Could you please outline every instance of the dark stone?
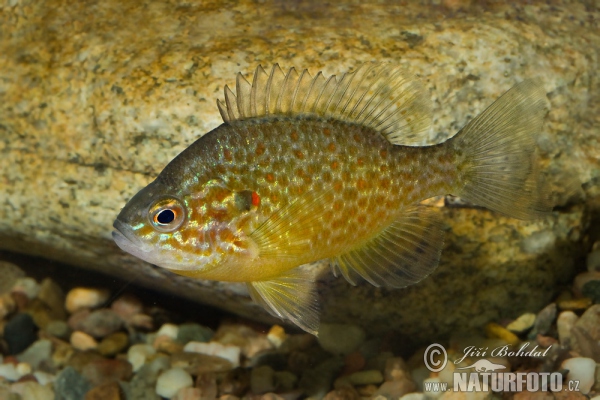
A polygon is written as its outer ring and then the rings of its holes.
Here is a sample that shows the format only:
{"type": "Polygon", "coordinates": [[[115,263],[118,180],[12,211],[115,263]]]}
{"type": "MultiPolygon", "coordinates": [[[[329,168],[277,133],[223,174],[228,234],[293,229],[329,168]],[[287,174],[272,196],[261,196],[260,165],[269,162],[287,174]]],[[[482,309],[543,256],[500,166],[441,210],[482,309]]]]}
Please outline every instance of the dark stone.
{"type": "Polygon", "coordinates": [[[66,367],[57,377],[54,383],[55,400],[79,400],[83,399],[85,395],[91,388],[91,387],[88,381],[72,367],[66,367]]]}
{"type": "Polygon", "coordinates": [[[28,314],[24,313],[19,313],[9,320],[4,329],[4,338],[8,346],[8,351],[10,355],[15,355],[20,353],[29,347],[34,342],[37,340],[37,328],[32,317],[28,314]]]}

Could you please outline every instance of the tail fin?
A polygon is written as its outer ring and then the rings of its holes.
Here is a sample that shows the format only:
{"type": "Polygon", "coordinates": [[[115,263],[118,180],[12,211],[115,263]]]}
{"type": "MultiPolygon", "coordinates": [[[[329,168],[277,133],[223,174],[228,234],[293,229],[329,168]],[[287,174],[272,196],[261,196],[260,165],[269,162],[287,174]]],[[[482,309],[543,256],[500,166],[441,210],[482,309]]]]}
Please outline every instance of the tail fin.
{"type": "Polygon", "coordinates": [[[516,85],[498,99],[482,113],[463,128],[452,140],[454,149],[459,155],[459,186],[456,194],[462,198],[495,211],[520,219],[529,219],[539,217],[551,210],[549,196],[541,181],[538,164],[535,158],[536,146],[534,138],[541,129],[546,110],[546,96],[540,82],[536,80],[526,80],[516,85]]]}

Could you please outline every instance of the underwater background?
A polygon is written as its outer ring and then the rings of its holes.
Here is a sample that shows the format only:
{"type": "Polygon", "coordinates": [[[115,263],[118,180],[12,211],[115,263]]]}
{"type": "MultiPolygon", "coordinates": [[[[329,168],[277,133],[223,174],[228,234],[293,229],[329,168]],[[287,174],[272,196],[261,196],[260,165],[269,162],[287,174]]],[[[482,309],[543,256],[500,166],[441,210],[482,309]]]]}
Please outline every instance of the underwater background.
{"type": "Polygon", "coordinates": [[[542,356],[494,357],[494,362],[514,371],[557,372],[586,383],[585,390],[516,394],[522,396],[585,398],[600,392],[600,216],[600,93],[599,89],[600,9],[596,1],[539,1],[505,2],[464,0],[386,2],[244,1],[12,1],[0,5],[0,215],[1,331],[0,399],[156,398],[203,399],[227,396],[278,398],[420,398],[511,397],[514,393],[484,391],[427,392],[424,382],[452,382],[454,367],[467,367],[486,355],[474,355],[437,373],[426,368],[422,354],[431,343],[443,343],[452,360],[460,360],[467,346],[492,349],[508,344],[518,350],[525,342],[549,352],[542,356]],[[372,60],[399,63],[422,81],[433,100],[433,126],[426,144],[438,143],[450,137],[518,81],[539,77],[547,94],[550,109],[537,142],[542,172],[553,192],[554,212],[546,219],[520,221],[447,197],[426,202],[443,214],[447,233],[439,268],[425,280],[405,289],[391,290],[362,283],[355,287],[332,275],[326,262],[315,264],[321,308],[322,329],[318,340],[271,316],[249,299],[245,284],[192,280],[153,266],[121,251],[111,239],[113,221],[125,203],[192,142],[222,122],[215,102],[240,71],[249,79],[256,66],[273,64],[335,75],[372,60]]]}

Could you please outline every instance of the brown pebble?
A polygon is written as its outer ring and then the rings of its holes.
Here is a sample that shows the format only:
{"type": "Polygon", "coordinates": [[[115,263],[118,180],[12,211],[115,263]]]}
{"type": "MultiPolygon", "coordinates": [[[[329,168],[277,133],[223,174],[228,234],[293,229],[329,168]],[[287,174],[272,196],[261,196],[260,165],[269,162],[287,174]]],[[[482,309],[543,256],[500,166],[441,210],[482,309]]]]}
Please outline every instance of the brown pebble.
{"type": "Polygon", "coordinates": [[[378,388],[376,385],[370,384],[368,385],[360,386],[356,387],[356,389],[358,393],[361,397],[371,397],[377,392],[378,388]]]}
{"type": "Polygon", "coordinates": [[[77,350],[82,351],[93,350],[98,347],[98,342],[91,336],[84,332],[76,331],[71,334],[70,340],[70,344],[77,350]]]}
{"type": "Polygon", "coordinates": [[[79,287],[71,290],[68,293],[65,300],[65,307],[68,312],[73,313],[79,310],[98,307],[105,303],[110,298],[110,292],[105,289],[87,288],[79,287]]]}
{"type": "Polygon", "coordinates": [[[18,308],[15,299],[9,294],[5,294],[0,297],[0,320],[5,319],[7,316],[11,314],[18,308]]]}
{"type": "Polygon", "coordinates": [[[523,392],[518,392],[513,395],[513,400],[553,400],[554,398],[552,394],[547,392],[537,391],[539,392],[533,392],[521,391],[523,392]]]}
{"type": "Polygon", "coordinates": [[[548,336],[544,336],[540,334],[537,334],[536,339],[536,341],[541,347],[546,348],[558,343],[558,340],[552,337],[548,336]]]}
{"type": "Polygon", "coordinates": [[[579,310],[585,310],[589,308],[593,303],[591,298],[582,298],[570,300],[559,301],[557,304],[560,310],[570,310],[574,311],[579,310]]]}
{"type": "Polygon", "coordinates": [[[51,318],[57,320],[65,320],[67,317],[67,313],[64,306],[65,300],[65,294],[58,284],[50,278],[45,278],[40,285],[40,290],[37,297],[39,299],[48,305],[51,318]]]}
{"type": "Polygon", "coordinates": [[[44,329],[53,319],[51,314],[50,307],[41,300],[37,298],[30,300],[25,309],[25,312],[29,314],[33,318],[34,322],[39,328],[44,329]]]}
{"type": "Polygon", "coordinates": [[[75,351],[68,361],[66,365],[73,367],[77,372],[81,373],[84,367],[94,362],[99,361],[105,360],[103,357],[96,353],[91,351],[83,352],[75,351]]]}
{"type": "Polygon", "coordinates": [[[82,368],[81,374],[86,378],[95,386],[101,385],[113,381],[129,381],[132,376],[132,367],[130,363],[126,361],[117,359],[98,359],[89,363],[82,368]]]}
{"type": "Polygon", "coordinates": [[[180,352],[171,355],[171,368],[181,368],[192,375],[196,376],[208,372],[224,372],[232,370],[233,366],[229,361],[220,357],[190,352],[180,352]]]}
{"type": "Polygon", "coordinates": [[[323,400],[359,400],[360,396],[358,392],[351,386],[346,386],[333,390],[327,393],[323,400]]]}
{"type": "Polygon", "coordinates": [[[22,292],[11,292],[10,295],[13,300],[15,303],[18,310],[19,311],[24,311],[30,301],[26,294],[22,292]]]}
{"type": "Polygon", "coordinates": [[[394,381],[398,380],[411,379],[410,371],[406,363],[402,358],[398,357],[393,357],[386,360],[384,373],[384,377],[385,381],[394,381]]]}
{"type": "Polygon", "coordinates": [[[82,309],[74,313],[68,318],[67,323],[70,329],[73,330],[80,330],[79,327],[80,327],[83,320],[88,317],[91,311],[88,309],[82,309]]]}
{"type": "Polygon", "coordinates": [[[365,367],[366,361],[364,357],[359,351],[355,351],[346,355],[344,359],[344,367],[341,374],[342,376],[349,375],[355,372],[361,371],[365,367]]]}
{"type": "Polygon", "coordinates": [[[96,387],[87,392],[85,396],[85,400],[120,400],[124,399],[124,397],[119,384],[116,382],[108,382],[104,384],[96,387]]]}
{"type": "Polygon", "coordinates": [[[219,388],[218,392],[222,394],[236,396],[243,396],[249,388],[250,384],[250,373],[247,369],[241,368],[236,368],[236,369],[229,371],[222,379],[219,384],[219,388]]]}
{"type": "Polygon", "coordinates": [[[201,390],[201,398],[207,400],[212,399],[216,399],[218,392],[216,376],[214,373],[206,373],[198,375],[195,381],[195,387],[201,390]]]}
{"type": "Polygon", "coordinates": [[[569,392],[568,387],[563,387],[563,391],[556,392],[552,393],[554,394],[554,400],[586,400],[589,398],[580,392],[574,391],[570,391],[569,392]]]}
{"type": "Polygon", "coordinates": [[[153,346],[157,351],[165,353],[170,355],[182,352],[184,345],[165,335],[162,335],[157,337],[153,343],[153,346]]]}
{"type": "Polygon", "coordinates": [[[108,336],[101,341],[97,347],[97,351],[101,354],[108,357],[114,356],[119,353],[126,348],[129,343],[129,339],[127,334],[123,332],[117,332],[108,336]]]}
{"type": "Polygon", "coordinates": [[[52,355],[52,360],[55,366],[59,368],[64,366],[68,363],[71,358],[75,353],[75,349],[69,344],[60,340],[54,340],[54,351],[52,355]]]}
{"type": "Polygon", "coordinates": [[[17,382],[26,382],[30,381],[34,382],[38,382],[36,377],[32,374],[26,374],[18,379],[17,382]]]}
{"type": "Polygon", "coordinates": [[[125,321],[129,325],[136,328],[144,330],[150,330],[154,329],[154,322],[152,317],[148,315],[144,314],[135,314],[125,321]]]}
{"type": "Polygon", "coordinates": [[[520,343],[520,339],[513,333],[507,329],[498,324],[492,322],[485,325],[485,331],[488,338],[495,338],[504,340],[508,344],[515,346],[520,343]]]}
{"type": "Polygon", "coordinates": [[[140,299],[135,296],[131,294],[124,294],[118,298],[112,303],[111,308],[115,313],[125,320],[127,320],[133,316],[133,315],[141,313],[143,310],[143,305],[140,299]]]}

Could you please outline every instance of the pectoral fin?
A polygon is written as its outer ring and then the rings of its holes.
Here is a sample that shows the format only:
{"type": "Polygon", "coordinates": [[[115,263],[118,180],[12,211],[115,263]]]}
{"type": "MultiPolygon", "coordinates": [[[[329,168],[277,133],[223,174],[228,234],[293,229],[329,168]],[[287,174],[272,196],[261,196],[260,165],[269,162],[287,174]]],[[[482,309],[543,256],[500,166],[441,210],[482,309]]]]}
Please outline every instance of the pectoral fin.
{"type": "Polygon", "coordinates": [[[266,281],[254,281],[247,284],[249,292],[253,300],[262,306],[273,315],[282,318],[289,320],[304,330],[316,336],[319,328],[319,310],[316,290],[314,282],[310,273],[300,268],[296,268],[274,279],[266,281]]]}
{"type": "Polygon", "coordinates": [[[338,270],[351,284],[355,285],[358,277],[362,277],[373,285],[398,288],[417,283],[431,273],[437,267],[443,244],[443,226],[438,211],[426,206],[418,206],[413,208],[406,210],[402,217],[393,223],[376,237],[360,247],[335,258],[333,267],[335,276],[338,270]]]}

